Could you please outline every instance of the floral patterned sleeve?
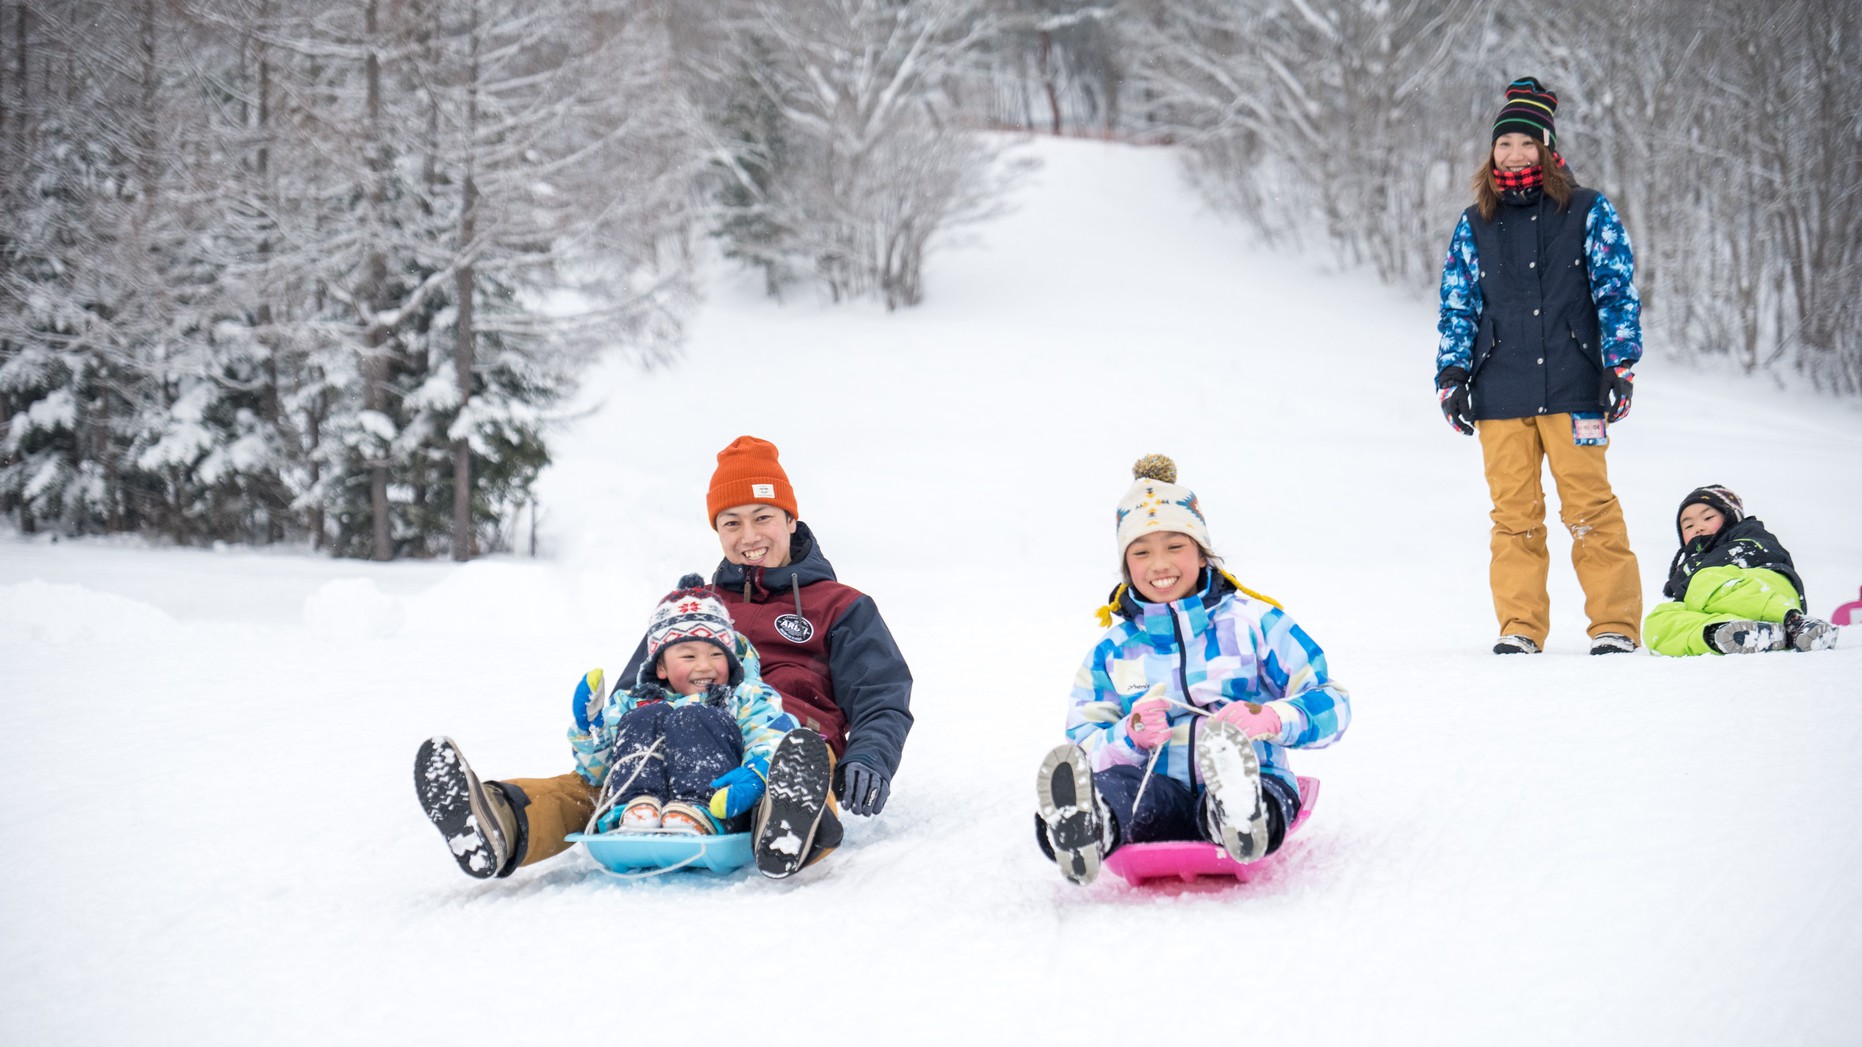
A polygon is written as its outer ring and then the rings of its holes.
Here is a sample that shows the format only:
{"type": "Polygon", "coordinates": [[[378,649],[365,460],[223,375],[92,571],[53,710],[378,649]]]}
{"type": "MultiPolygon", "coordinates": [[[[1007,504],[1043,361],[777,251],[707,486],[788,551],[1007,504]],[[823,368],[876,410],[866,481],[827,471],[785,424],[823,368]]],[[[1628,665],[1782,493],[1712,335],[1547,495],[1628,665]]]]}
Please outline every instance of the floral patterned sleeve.
{"type": "Polygon", "coordinates": [[[1634,286],[1634,254],[1628,235],[1613,205],[1599,193],[1587,216],[1585,248],[1591,295],[1596,308],[1602,340],[1603,361],[1607,368],[1633,367],[1642,356],[1639,295],[1634,286]]]}
{"type": "Polygon", "coordinates": [[[1483,304],[1478,280],[1480,268],[1471,226],[1464,212],[1455,230],[1444,261],[1440,293],[1441,300],[1438,327],[1441,336],[1436,357],[1435,374],[1452,365],[1471,371],[1472,351],[1483,304]]]}

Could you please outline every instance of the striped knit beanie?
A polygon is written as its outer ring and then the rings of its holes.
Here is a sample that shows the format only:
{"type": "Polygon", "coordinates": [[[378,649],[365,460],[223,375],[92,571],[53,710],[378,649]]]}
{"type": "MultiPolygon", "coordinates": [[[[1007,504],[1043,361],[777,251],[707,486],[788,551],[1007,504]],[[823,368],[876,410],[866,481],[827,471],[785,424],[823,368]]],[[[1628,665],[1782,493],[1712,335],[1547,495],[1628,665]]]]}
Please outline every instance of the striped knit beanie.
{"type": "Polygon", "coordinates": [[[744,670],[735,653],[737,635],[730,615],[716,593],[705,586],[703,576],[694,573],[682,576],[676,589],[663,598],[655,608],[646,635],[646,659],[640,677],[646,678],[666,647],[683,642],[698,641],[711,643],[725,652],[728,659],[730,685],[735,686],[743,681],[744,670]]]}
{"type": "Polygon", "coordinates": [[[1117,506],[1117,538],[1121,570],[1123,570],[1126,549],[1137,539],[1150,532],[1179,532],[1191,536],[1206,553],[1212,548],[1206,522],[1194,491],[1176,483],[1177,473],[1174,461],[1160,454],[1152,454],[1139,459],[1133,466],[1134,482],[1117,506]]]}
{"type": "Polygon", "coordinates": [[[1721,485],[1709,485],[1696,489],[1688,494],[1677,510],[1676,520],[1677,538],[1681,535],[1680,515],[1691,505],[1700,504],[1709,506],[1722,514],[1725,519],[1723,529],[1739,522],[1745,518],[1742,501],[1733,491],[1721,485]]]}
{"type": "Polygon", "coordinates": [[[1548,148],[1555,146],[1554,116],[1558,103],[1557,95],[1534,77],[1522,77],[1511,82],[1505,89],[1506,100],[1494,123],[1492,137],[1494,141],[1508,133],[1524,133],[1548,148]]]}

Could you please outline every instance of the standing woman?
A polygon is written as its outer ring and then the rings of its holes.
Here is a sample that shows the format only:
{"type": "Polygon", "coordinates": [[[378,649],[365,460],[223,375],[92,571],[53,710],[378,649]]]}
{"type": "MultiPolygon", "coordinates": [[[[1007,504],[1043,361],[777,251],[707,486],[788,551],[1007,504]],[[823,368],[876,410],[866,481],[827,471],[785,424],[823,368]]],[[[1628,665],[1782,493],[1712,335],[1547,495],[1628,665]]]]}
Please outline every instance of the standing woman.
{"type": "Polygon", "coordinates": [[[1500,634],[1494,653],[1539,653],[1549,631],[1548,567],[1541,461],[1548,461],[1558,489],[1561,519],[1572,535],[1572,562],[1586,597],[1592,655],[1632,651],[1638,646],[1641,615],[1640,579],[1620,506],[1606,472],[1607,425],[1627,416],[1633,387],[1631,370],[1642,354],[1631,245],[1615,209],[1600,192],[1577,185],[1555,148],[1556,95],[1533,77],[1512,81],[1494,126],[1491,152],[1472,181],[1474,204],[1462,213],[1444,262],[1435,382],[1442,411],[1457,432],[1479,436],[1493,504],[1490,581],[1500,634]]]}

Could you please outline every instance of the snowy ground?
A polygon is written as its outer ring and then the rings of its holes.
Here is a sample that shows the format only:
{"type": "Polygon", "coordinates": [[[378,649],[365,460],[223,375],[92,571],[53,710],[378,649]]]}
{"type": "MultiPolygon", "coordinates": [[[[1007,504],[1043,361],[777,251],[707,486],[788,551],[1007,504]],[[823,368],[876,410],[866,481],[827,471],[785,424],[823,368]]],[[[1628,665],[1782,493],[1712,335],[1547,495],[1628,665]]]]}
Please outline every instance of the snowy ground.
{"type": "MultiPolygon", "coordinates": [[[[1862,632],[1830,654],[1694,660],[1584,656],[1580,598],[1562,547],[1555,549],[1552,649],[1537,659],[1488,656],[1487,505],[1477,445],[1448,431],[1430,393],[1433,303],[1246,247],[1239,231],[1200,212],[1163,151],[1044,141],[1020,208],[929,267],[930,302],[908,313],[761,300],[752,281],[720,280],[681,366],[649,375],[613,367],[589,383],[597,410],[563,435],[545,493],[545,559],[372,566],[280,552],[155,550],[107,542],[0,541],[0,842],[0,1042],[26,1044],[907,1042],[1217,1038],[1234,1043],[1852,1043],[1862,1022],[1862,760],[1862,632]],[[490,884],[463,878],[415,804],[409,767],[420,739],[448,732],[489,777],[565,771],[568,696],[584,668],[620,669],[658,593],[718,559],[702,502],[715,451],[746,431],[779,444],[803,510],[843,578],[875,596],[915,670],[917,723],[886,815],[850,825],[848,847],[794,881],[691,875],[629,885],[606,880],[577,852],[490,884]],[[1071,674],[1098,634],[1090,615],[1113,581],[1112,511],[1135,457],[1171,453],[1205,503],[1218,547],[1244,582],[1281,599],[1321,644],[1355,701],[1356,723],[1337,748],[1294,758],[1326,784],[1318,814],[1269,874],[1247,886],[1070,889],[1036,853],[1029,828],[1034,764],[1059,735],[1071,674]]],[[[1791,547],[1821,615],[1862,586],[1862,412],[1649,361],[1610,459],[1652,600],[1674,548],[1673,507],[1696,484],[1729,484],[1791,547]]]]}

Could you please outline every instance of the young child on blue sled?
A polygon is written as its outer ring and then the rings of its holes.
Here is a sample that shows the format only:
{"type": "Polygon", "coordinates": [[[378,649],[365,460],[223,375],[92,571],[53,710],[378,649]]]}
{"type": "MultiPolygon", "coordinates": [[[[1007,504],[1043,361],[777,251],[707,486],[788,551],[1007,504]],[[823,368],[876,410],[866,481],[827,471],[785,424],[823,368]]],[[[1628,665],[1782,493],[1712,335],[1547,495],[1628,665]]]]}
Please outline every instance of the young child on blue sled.
{"type": "Polygon", "coordinates": [[[756,650],[736,632],[729,613],[699,575],[688,575],[655,607],[646,636],[646,657],[631,687],[618,687],[602,702],[600,671],[587,674],[573,704],[576,724],[568,733],[582,778],[602,791],[592,819],[598,831],[656,831],[706,835],[747,829],[748,815],[763,797],[771,753],[795,720],[783,711],[780,695],[762,681],[756,650]]]}
{"type": "Polygon", "coordinates": [[[1177,484],[1175,463],[1153,454],[1134,465],[1135,482],[1117,506],[1117,540],[1124,579],[1099,617],[1108,630],[1077,673],[1067,727],[1070,742],[1048,753],[1037,778],[1037,842],[1071,883],[1092,883],[1105,856],[1125,843],[1186,840],[1214,841],[1239,863],[1258,861],[1278,848],[1301,805],[1284,749],[1328,747],[1349,725],[1349,696],[1328,678],[1323,652],[1276,603],[1246,589],[1220,566],[1194,491],[1177,484]]]}
{"type": "Polygon", "coordinates": [[[1788,551],[1757,517],[1746,516],[1739,496],[1723,486],[1713,485],[1694,489],[1681,503],[1676,524],[1681,546],[1673,561],[1663,593],[1673,601],[1656,605],[1646,617],[1643,632],[1650,651],[1663,655],[1738,654],[1777,650],[1816,651],[1835,646],[1838,630],[1831,623],[1805,615],[1804,587],[1788,551]]]}

